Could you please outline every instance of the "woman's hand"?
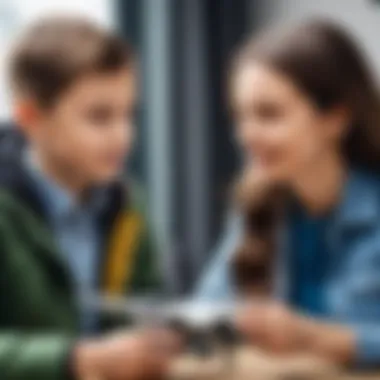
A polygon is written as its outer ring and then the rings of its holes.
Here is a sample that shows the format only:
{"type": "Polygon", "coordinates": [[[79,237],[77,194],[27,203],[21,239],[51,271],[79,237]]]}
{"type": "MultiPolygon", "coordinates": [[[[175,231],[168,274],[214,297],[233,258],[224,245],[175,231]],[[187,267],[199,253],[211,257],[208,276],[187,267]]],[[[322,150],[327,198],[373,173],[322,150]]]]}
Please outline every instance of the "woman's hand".
{"type": "Polygon", "coordinates": [[[302,330],[301,318],[284,306],[273,303],[265,302],[247,306],[238,313],[236,321],[238,329],[248,341],[250,343],[272,352],[279,353],[289,353],[297,350],[300,346],[304,333],[302,330]]]}
{"type": "Polygon", "coordinates": [[[275,303],[260,303],[246,307],[238,313],[236,321],[238,329],[247,339],[250,343],[268,351],[279,354],[290,354],[298,352],[314,354],[332,361],[337,364],[347,364],[353,361],[355,356],[355,337],[352,331],[345,327],[322,322],[306,317],[294,312],[285,306],[275,303]]]}

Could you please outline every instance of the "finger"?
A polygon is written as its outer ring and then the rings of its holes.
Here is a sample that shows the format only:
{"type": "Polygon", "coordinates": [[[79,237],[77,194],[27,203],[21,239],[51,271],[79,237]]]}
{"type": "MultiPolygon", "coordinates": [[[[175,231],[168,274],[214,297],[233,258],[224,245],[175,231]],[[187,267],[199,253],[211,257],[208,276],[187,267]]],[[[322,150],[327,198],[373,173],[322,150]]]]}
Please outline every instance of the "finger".
{"type": "Polygon", "coordinates": [[[161,353],[170,354],[175,354],[181,352],[184,344],[184,342],[180,334],[165,328],[161,328],[152,330],[146,334],[146,338],[145,338],[150,350],[157,351],[161,353]]]}

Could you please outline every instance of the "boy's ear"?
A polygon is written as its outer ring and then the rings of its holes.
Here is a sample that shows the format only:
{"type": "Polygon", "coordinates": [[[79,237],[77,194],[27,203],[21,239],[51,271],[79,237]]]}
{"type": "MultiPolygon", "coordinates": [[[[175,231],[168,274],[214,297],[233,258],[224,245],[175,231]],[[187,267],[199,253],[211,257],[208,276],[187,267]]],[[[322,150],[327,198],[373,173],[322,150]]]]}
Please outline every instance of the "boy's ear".
{"type": "Polygon", "coordinates": [[[26,134],[30,133],[38,121],[40,117],[40,112],[39,108],[36,103],[31,100],[25,100],[19,100],[15,103],[14,108],[14,117],[17,124],[21,129],[26,134]]]}

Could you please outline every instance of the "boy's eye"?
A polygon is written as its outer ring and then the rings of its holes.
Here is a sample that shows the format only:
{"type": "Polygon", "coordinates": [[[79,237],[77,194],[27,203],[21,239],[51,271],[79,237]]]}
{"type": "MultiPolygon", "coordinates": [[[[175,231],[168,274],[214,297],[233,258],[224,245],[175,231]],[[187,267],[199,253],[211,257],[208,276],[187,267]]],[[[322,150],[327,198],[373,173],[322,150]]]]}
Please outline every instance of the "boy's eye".
{"type": "Polygon", "coordinates": [[[271,124],[276,122],[282,118],[285,114],[285,110],[283,106],[272,102],[259,102],[261,103],[251,104],[246,106],[235,110],[235,118],[243,123],[246,122],[259,122],[263,124],[271,124]]]}
{"type": "Polygon", "coordinates": [[[105,124],[111,121],[113,113],[111,108],[109,107],[95,107],[97,108],[92,108],[88,110],[87,109],[87,114],[86,116],[91,123],[98,124],[105,124]]]}
{"type": "Polygon", "coordinates": [[[258,106],[255,110],[256,116],[263,121],[273,121],[279,118],[283,115],[283,110],[279,106],[275,104],[266,103],[258,106]]]}

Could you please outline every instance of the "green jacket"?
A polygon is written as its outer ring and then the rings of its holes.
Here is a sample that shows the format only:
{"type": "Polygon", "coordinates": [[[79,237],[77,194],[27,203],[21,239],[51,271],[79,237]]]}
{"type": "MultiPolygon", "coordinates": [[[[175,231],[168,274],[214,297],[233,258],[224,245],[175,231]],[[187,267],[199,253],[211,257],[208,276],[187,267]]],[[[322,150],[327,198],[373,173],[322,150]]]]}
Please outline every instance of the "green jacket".
{"type": "MultiPolygon", "coordinates": [[[[79,318],[69,271],[60,257],[52,232],[47,223],[42,204],[28,182],[26,176],[13,168],[0,175],[0,380],[65,380],[71,378],[68,364],[70,353],[78,335],[79,318]]],[[[102,216],[104,244],[102,267],[102,277],[99,281],[99,291],[120,295],[132,292],[141,293],[157,287],[159,278],[155,263],[156,255],[153,248],[151,236],[145,217],[144,206],[140,192],[131,186],[116,185],[111,191],[112,204],[102,216]]]]}

